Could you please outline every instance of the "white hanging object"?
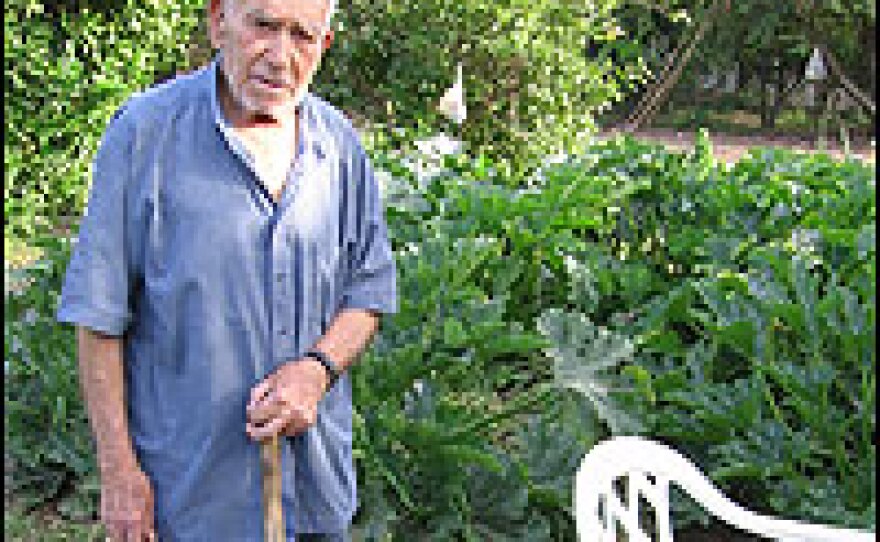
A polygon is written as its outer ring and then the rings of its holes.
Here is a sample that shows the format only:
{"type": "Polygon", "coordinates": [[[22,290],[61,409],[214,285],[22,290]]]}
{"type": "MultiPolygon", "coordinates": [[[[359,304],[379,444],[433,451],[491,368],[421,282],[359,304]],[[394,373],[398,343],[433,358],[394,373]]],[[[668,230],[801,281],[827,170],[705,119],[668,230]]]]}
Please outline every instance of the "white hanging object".
{"type": "Polygon", "coordinates": [[[463,123],[466,118],[467,114],[464,96],[462,64],[460,62],[457,66],[457,74],[455,82],[444,94],[439,101],[438,108],[440,112],[458,124],[463,123]]]}
{"type": "Polygon", "coordinates": [[[827,70],[823,60],[823,56],[818,47],[814,48],[814,49],[805,71],[805,79],[814,81],[825,79],[827,70]]]}

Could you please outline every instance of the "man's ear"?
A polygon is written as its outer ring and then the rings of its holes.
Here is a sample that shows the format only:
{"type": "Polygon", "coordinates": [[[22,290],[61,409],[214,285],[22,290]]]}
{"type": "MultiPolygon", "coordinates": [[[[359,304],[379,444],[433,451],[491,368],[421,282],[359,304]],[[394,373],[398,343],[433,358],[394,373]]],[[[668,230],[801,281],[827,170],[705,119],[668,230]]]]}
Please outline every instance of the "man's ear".
{"type": "Polygon", "coordinates": [[[217,49],[221,48],[225,40],[225,8],[226,0],[210,0],[208,8],[208,31],[209,39],[213,48],[217,49]]]}
{"type": "Polygon", "coordinates": [[[328,29],[324,36],[322,47],[322,53],[328,49],[332,43],[334,37],[334,33],[333,29],[328,29]]]}

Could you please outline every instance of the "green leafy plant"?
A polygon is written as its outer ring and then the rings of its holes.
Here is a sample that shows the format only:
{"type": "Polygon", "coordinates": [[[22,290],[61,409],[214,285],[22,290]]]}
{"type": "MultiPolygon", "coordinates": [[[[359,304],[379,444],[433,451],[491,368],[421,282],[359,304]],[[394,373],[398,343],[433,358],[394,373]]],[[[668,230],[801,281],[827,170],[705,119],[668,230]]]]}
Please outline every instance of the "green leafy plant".
{"type": "MultiPolygon", "coordinates": [[[[536,540],[573,537],[570,484],[579,460],[592,444],[614,432],[637,432],[666,441],[687,454],[738,502],[775,515],[871,528],[877,490],[873,480],[875,416],[875,253],[874,173],[860,164],[758,149],[732,167],[714,161],[706,138],[693,154],[674,154],[624,138],[594,144],[589,152],[543,168],[533,178],[512,185],[489,157],[464,155],[448,158],[428,176],[404,157],[376,151],[374,162],[384,185],[392,243],[398,263],[401,313],[384,321],[381,336],[352,372],[356,408],[354,441],[362,506],[355,525],[370,539],[459,539],[536,540]]],[[[17,492],[29,493],[34,503],[61,498],[71,517],[94,516],[96,489],[88,431],[77,391],[71,334],[51,322],[68,246],[47,241],[39,265],[21,272],[25,289],[7,297],[7,378],[16,385],[6,387],[8,459],[16,466],[7,474],[17,492]]],[[[705,519],[676,498],[679,520],[705,519]]]]}
{"type": "Polygon", "coordinates": [[[59,502],[59,508],[67,517],[81,519],[91,514],[97,502],[96,469],[89,429],[76,375],[75,341],[71,330],[60,328],[53,320],[62,275],[69,251],[66,243],[46,240],[44,258],[20,273],[26,286],[16,293],[6,293],[4,308],[4,355],[6,384],[4,388],[4,436],[7,446],[4,457],[10,469],[6,474],[9,491],[15,494],[19,503],[26,507],[34,507],[48,500],[59,502]]]}

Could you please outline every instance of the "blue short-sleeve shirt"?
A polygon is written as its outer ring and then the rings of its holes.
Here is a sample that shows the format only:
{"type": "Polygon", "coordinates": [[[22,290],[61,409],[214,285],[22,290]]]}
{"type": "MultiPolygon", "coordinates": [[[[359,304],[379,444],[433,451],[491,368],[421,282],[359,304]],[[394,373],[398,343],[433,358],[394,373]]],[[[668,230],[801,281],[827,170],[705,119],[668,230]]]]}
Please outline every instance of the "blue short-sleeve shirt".
{"type": "MultiPolygon", "coordinates": [[[[351,307],[389,313],[397,311],[396,274],[378,185],[354,129],[337,110],[310,93],[302,98],[296,159],[279,202],[274,202],[254,171],[250,157],[226,123],[215,92],[219,58],[207,67],[131,97],[109,123],[95,160],[89,201],[63,285],[57,319],[123,337],[125,388],[130,433],[138,459],[154,486],[156,531],[161,541],[239,542],[263,540],[259,446],[245,434],[245,410],[252,387],[280,365],[297,359],[321,337],[338,311],[351,307]]],[[[352,453],[351,386],[344,375],[320,402],[317,423],[299,436],[282,438],[283,504],[288,533],[334,533],[347,529],[357,505],[352,453]]]]}

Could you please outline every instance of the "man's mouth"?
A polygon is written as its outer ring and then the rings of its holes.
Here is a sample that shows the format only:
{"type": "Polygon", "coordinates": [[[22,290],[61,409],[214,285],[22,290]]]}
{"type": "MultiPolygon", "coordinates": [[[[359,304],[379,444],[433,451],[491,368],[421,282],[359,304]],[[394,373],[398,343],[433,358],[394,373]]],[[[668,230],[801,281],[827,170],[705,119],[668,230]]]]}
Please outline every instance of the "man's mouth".
{"type": "Polygon", "coordinates": [[[259,85],[259,86],[272,92],[282,92],[288,89],[289,85],[287,82],[260,76],[255,76],[250,79],[259,85]]]}

